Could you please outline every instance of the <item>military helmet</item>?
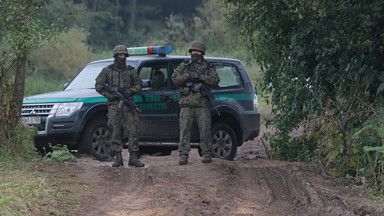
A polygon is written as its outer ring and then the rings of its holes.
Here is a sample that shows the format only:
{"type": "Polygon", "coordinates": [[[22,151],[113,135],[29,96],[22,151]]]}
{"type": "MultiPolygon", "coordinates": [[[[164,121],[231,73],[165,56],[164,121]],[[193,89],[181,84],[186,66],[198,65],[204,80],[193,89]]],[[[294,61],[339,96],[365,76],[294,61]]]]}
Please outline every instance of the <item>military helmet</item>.
{"type": "Polygon", "coordinates": [[[125,45],[118,45],[114,47],[113,52],[113,56],[115,56],[117,54],[126,54],[128,58],[129,54],[127,48],[125,45]]]}
{"type": "Polygon", "coordinates": [[[204,56],[205,54],[205,46],[203,42],[197,41],[193,41],[195,42],[192,42],[191,46],[188,51],[190,54],[192,50],[194,50],[201,51],[204,56]]]}

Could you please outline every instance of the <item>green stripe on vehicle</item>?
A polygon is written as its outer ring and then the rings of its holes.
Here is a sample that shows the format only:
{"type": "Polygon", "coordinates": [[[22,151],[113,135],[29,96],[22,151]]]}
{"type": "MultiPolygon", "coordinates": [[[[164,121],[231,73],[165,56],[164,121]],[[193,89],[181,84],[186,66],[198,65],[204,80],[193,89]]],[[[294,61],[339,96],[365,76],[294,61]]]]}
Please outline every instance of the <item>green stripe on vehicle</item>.
{"type": "Polygon", "coordinates": [[[215,100],[252,100],[254,99],[254,95],[252,94],[219,94],[221,95],[216,94],[215,96],[214,94],[215,100]]]}
{"type": "Polygon", "coordinates": [[[77,101],[83,101],[85,103],[93,103],[102,102],[106,102],[108,101],[107,98],[103,97],[93,97],[91,98],[81,98],[77,101]]]}
{"type": "Polygon", "coordinates": [[[143,96],[133,96],[135,102],[143,102],[143,96]]]}
{"type": "Polygon", "coordinates": [[[68,102],[73,102],[77,100],[77,98],[54,98],[50,99],[39,99],[33,100],[35,99],[27,100],[23,100],[23,104],[27,104],[44,103],[51,103],[68,102]]]}
{"type": "MultiPolygon", "coordinates": [[[[23,104],[48,103],[56,103],[69,102],[82,101],[85,103],[90,103],[107,102],[107,99],[104,97],[92,97],[90,98],[79,98],[81,99],[73,98],[55,98],[49,99],[23,100],[23,104]]],[[[216,101],[217,100],[223,101],[226,100],[253,100],[254,95],[252,94],[215,94],[214,96],[216,101]]],[[[134,101],[138,103],[142,103],[144,100],[143,101],[143,96],[139,95],[135,95],[137,96],[134,96],[134,101]]],[[[174,95],[173,97],[175,101],[179,101],[179,95],[174,95]]]]}

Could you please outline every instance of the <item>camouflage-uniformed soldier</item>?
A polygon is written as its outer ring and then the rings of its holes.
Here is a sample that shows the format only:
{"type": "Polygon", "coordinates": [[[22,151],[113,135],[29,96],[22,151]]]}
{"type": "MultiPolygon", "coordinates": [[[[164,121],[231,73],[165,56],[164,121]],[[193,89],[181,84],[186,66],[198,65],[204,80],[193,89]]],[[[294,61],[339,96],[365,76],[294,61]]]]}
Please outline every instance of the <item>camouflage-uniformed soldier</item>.
{"type": "Polygon", "coordinates": [[[144,167],[143,163],[139,161],[139,148],[137,132],[139,121],[138,115],[135,108],[133,108],[127,104],[123,103],[120,97],[122,96],[127,99],[133,101],[133,95],[141,92],[142,88],[142,81],[135,68],[126,65],[126,58],[129,56],[127,47],[123,45],[118,45],[113,49],[114,64],[104,67],[96,79],[95,87],[97,92],[104,96],[108,99],[108,126],[112,131],[112,149],[116,154],[116,159],[112,166],[115,167],[123,166],[122,152],[123,146],[120,133],[122,126],[124,130],[124,134],[128,135],[129,130],[129,145],[128,150],[130,154],[129,161],[129,166],[144,167]]]}
{"type": "Polygon", "coordinates": [[[190,132],[193,121],[195,120],[199,128],[200,136],[200,145],[203,157],[201,162],[206,163],[211,163],[212,145],[210,109],[209,111],[210,102],[208,98],[204,96],[201,88],[202,84],[208,87],[213,87],[217,86],[220,80],[214,67],[210,66],[204,58],[205,52],[205,45],[201,42],[196,41],[191,44],[189,51],[191,54],[191,60],[184,61],[178,66],[172,76],[172,80],[175,85],[179,87],[180,91],[180,97],[179,104],[181,108],[179,124],[180,126],[180,140],[178,152],[179,154],[179,165],[184,165],[188,163],[188,157],[191,149],[190,144],[190,132]]]}

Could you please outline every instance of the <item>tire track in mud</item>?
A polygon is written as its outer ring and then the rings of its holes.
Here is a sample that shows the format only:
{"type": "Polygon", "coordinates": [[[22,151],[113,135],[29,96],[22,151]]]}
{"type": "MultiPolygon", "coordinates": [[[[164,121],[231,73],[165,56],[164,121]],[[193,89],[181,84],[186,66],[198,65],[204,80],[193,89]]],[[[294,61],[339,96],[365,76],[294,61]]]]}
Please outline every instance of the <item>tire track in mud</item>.
{"type": "Polygon", "coordinates": [[[124,168],[110,168],[111,162],[86,161],[80,160],[79,164],[85,171],[84,176],[91,179],[94,183],[91,190],[95,191],[82,215],[174,215],[178,216],[212,215],[228,216],[267,215],[366,215],[353,213],[367,211],[346,200],[340,192],[325,187],[317,187],[308,181],[306,174],[301,169],[302,164],[268,160],[251,160],[227,161],[216,159],[210,164],[203,164],[197,153],[191,155],[187,166],[177,166],[177,157],[174,153],[170,156],[160,157],[143,156],[142,161],[147,164],[145,168],[128,168],[126,163],[124,168]]]}

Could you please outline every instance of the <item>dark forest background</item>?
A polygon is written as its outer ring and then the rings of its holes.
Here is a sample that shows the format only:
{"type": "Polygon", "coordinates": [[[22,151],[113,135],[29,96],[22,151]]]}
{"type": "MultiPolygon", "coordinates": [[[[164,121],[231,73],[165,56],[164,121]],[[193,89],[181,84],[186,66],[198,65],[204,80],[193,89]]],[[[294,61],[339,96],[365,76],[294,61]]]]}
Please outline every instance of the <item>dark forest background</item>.
{"type": "Polygon", "coordinates": [[[46,42],[30,56],[34,67],[27,73],[26,80],[25,96],[51,91],[60,90],[64,83],[68,81],[84,67],[90,61],[111,57],[114,45],[123,44],[129,47],[160,45],[171,45],[174,50],[173,54],[185,55],[190,43],[195,40],[202,40],[207,46],[207,56],[231,57],[241,59],[247,66],[254,81],[258,76],[258,64],[252,63],[250,51],[238,48],[237,44],[241,42],[226,22],[225,14],[227,9],[223,3],[213,0],[180,1],[176,0],[148,0],[144,1],[130,0],[48,0],[38,17],[48,26],[58,26],[62,31],[56,43],[46,42]]]}

